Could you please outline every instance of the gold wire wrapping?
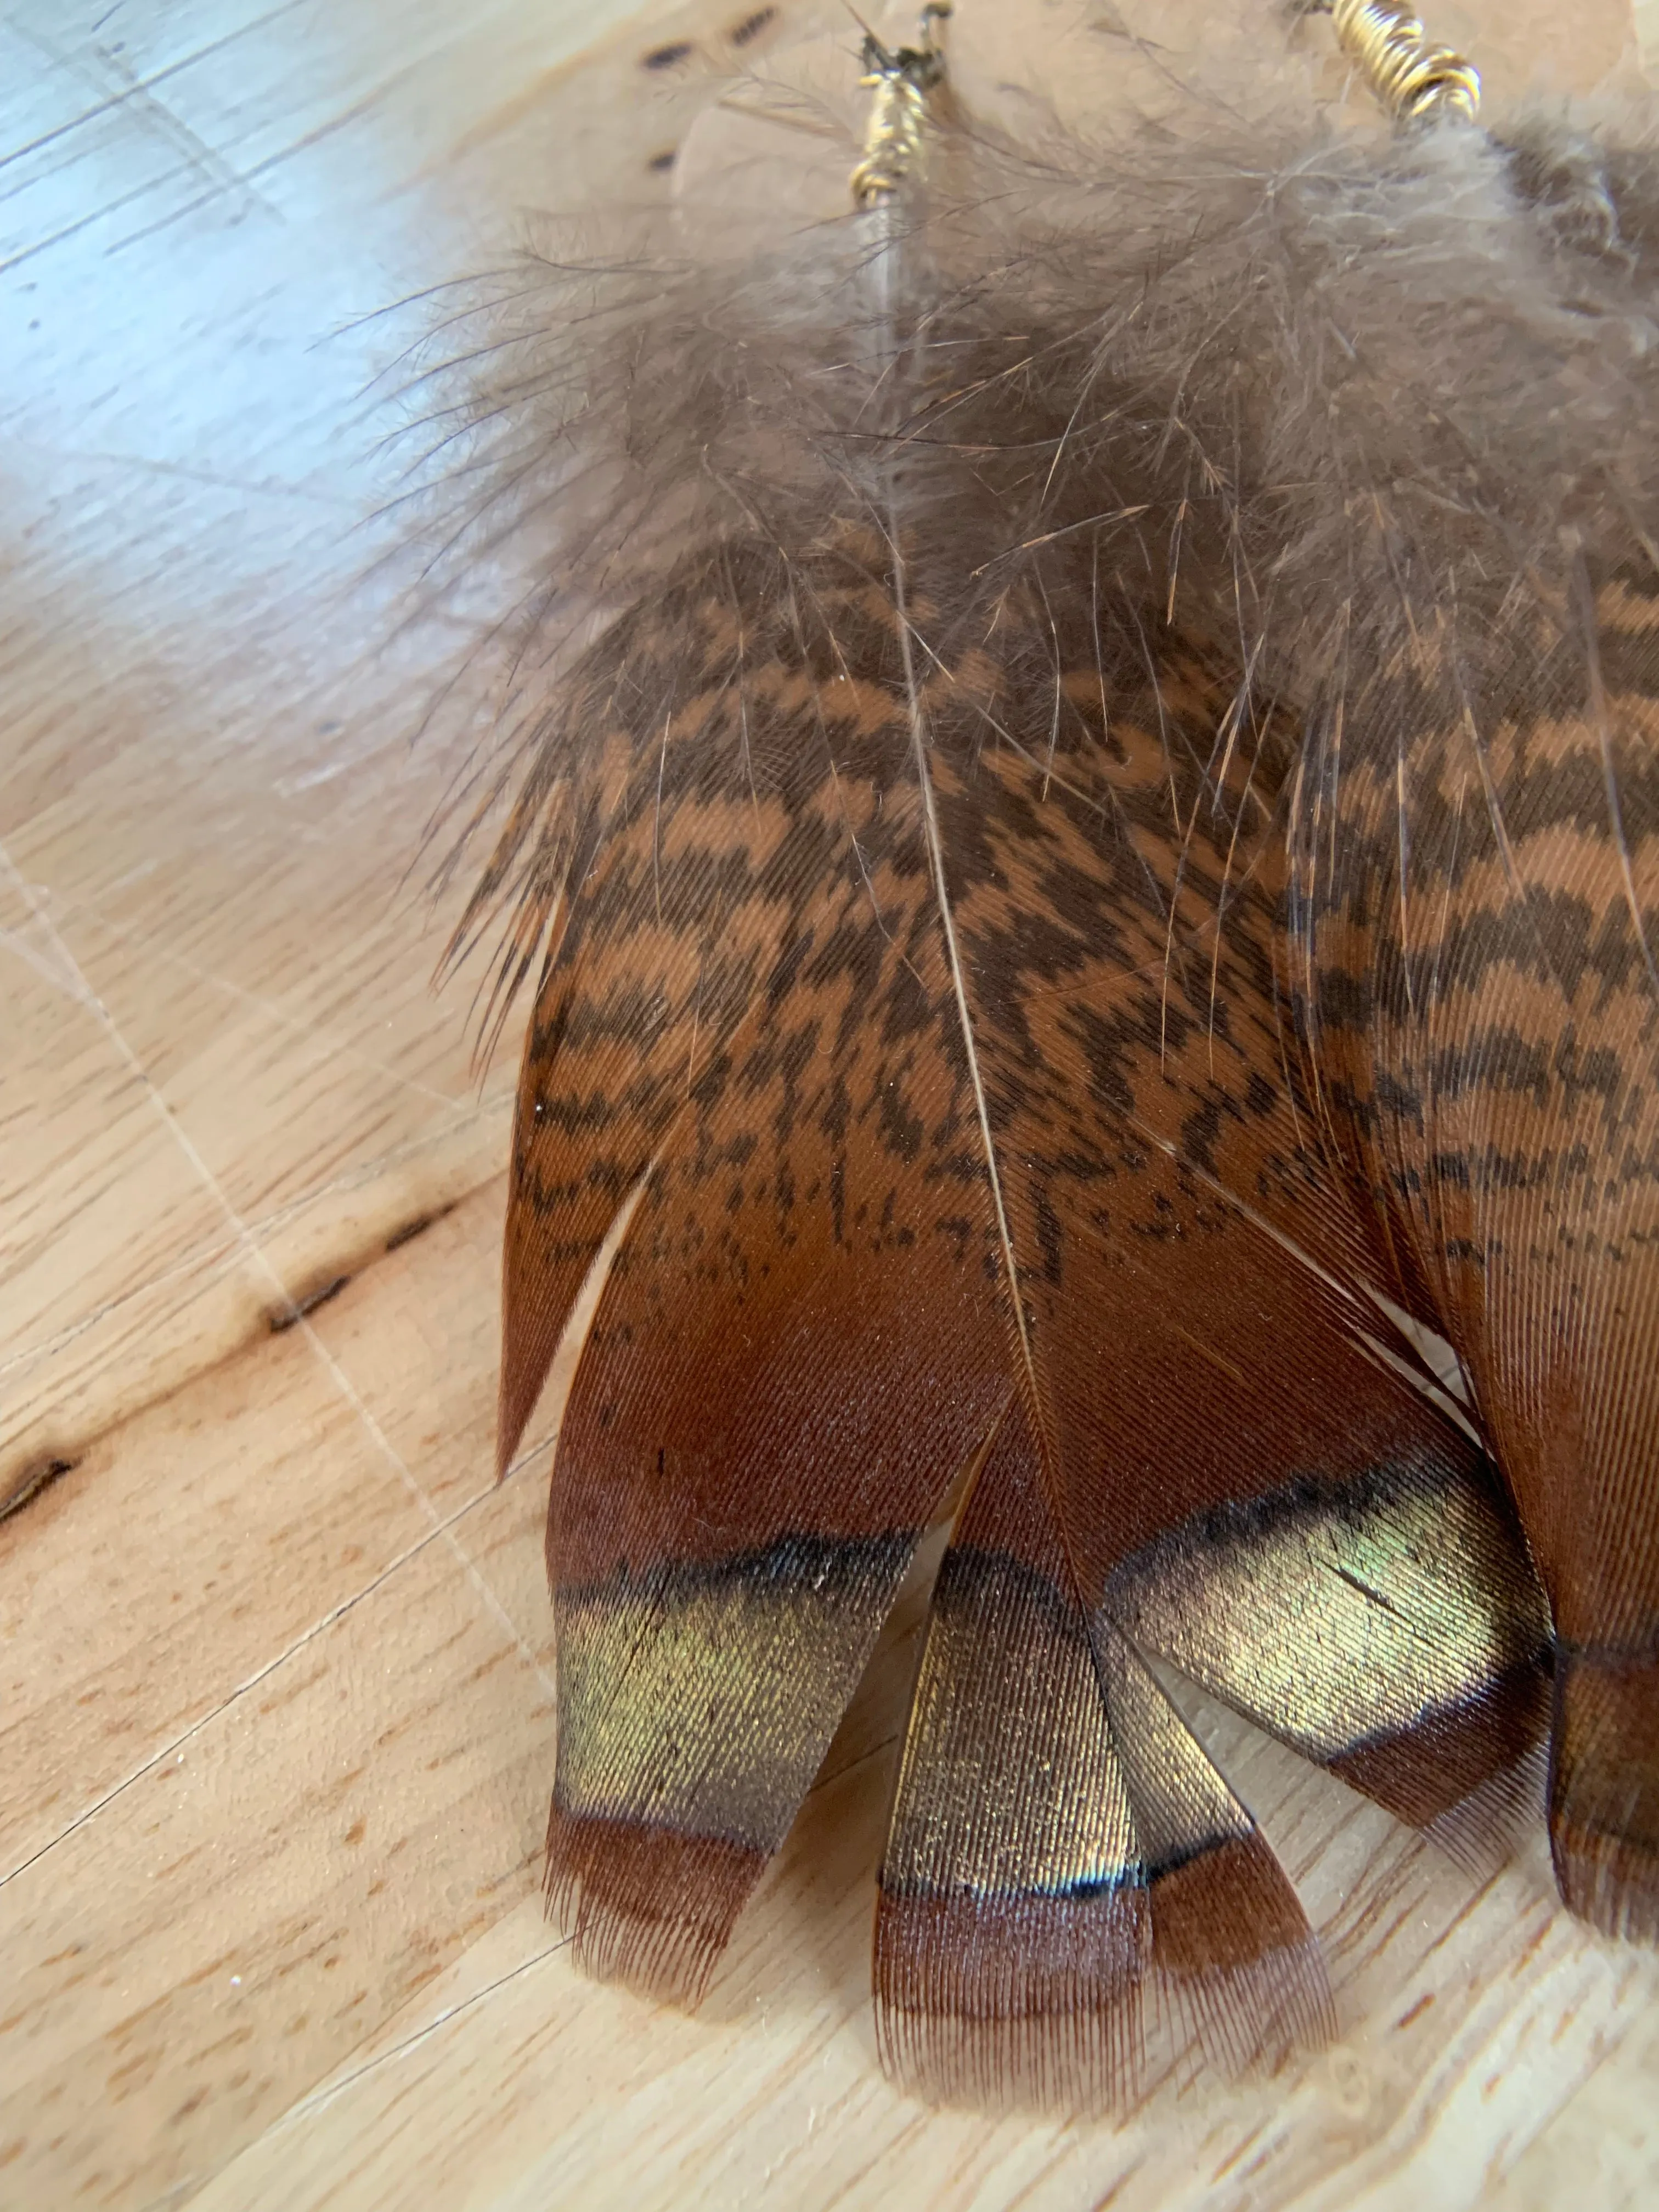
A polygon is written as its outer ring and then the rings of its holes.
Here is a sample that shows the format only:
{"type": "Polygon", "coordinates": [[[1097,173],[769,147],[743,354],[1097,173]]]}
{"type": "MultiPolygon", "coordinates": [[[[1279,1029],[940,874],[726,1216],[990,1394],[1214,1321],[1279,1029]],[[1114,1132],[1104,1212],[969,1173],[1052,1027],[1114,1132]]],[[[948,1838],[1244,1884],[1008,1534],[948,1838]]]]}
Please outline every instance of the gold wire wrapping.
{"type": "Polygon", "coordinates": [[[933,35],[933,24],[951,13],[951,0],[929,0],[921,15],[916,45],[890,51],[871,33],[865,33],[862,84],[873,93],[861,159],[851,173],[849,185],[855,206],[863,210],[892,197],[922,165],[927,94],[943,80],[943,58],[933,35]]]}
{"type": "Polygon", "coordinates": [[[1328,8],[1340,45],[1357,64],[1378,100],[1396,121],[1419,121],[1454,113],[1473,122],[1478,114],[1481,83],[1475,66],[1454,50],[1429,42],[1422,22],[1405,7],[1391,4],[1391,0],[1328,0],[1328,8]]]}

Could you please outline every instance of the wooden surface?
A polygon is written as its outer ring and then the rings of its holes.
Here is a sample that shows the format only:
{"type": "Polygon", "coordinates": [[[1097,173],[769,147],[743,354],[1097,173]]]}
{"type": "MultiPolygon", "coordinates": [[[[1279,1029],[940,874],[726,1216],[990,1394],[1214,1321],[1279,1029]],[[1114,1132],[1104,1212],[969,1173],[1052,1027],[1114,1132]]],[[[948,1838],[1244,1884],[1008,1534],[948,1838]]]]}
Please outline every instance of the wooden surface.
{"type": "MultiPolygon", "coordinates": [[[[382,2208],[710,2205],[1602,2207],[1659,2198],[1659,1969],[1586,1935],[1556,1910],[1539,1850],[1483,1887],[1436,1860],[1377,1813],[1213,1711],[1204,1716],[1328,1941],[1345,2040],[1296,2075],[1237,2088],[1165,2083],[1119,2129],[923,2112],[880,2078],[867,2005],[870,1887],[918,1601],[909,1598],[702,2014],[689,2020],[576,1978],[540,1911],[538,1863],[552,1762],[551,1649],[539,1542],[553,1400],[505,1486],[489,1486],[497,1267],[514,1040],[474,1079],[466,988],[428,988],[446,925],[409,871],[459,757],[441,731],[410,743],[434,676],[463,641],[440,619],[405,627],[380,554],[400,528],[371,380],[403,342],[377,309],[491,257],[522,210],[606,196],[665,207],[672,153],[720,76],[826,27],[851,57],[842,16],[799,4],[611,10],[586,0],[71,0],[0,20],[0,2207],[382,2208]]],[[[1625,19],[1581,9],[1573,39],[1616,57],[1625,19]]]]}

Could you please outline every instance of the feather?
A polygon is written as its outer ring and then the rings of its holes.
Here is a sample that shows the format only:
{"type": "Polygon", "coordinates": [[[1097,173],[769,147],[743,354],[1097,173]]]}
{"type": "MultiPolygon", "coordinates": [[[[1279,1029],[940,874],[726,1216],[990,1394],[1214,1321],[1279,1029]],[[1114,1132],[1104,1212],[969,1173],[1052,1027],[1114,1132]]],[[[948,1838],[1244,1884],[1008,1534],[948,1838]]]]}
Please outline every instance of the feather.
{"type": "Polygon", "coordinates": [[[1367,618],[1310,702],[1306,785],[1317,797],[1296,828],[1308,1030],[1334,1099],[1333,1130],[1387,1231],[1399,1293],[1457,1349],[1550,1600],[1556,1633],[1550,1820],[1559,1883],[1572,1907],[1608,1931],[1659,1937],[1659,737],[1655,557],[1652,162],[1592,140],[1537,137],[1509,149],[1453,138],[1445,152],[1460,191],[1492,206],[1491,282],[1461,274],[1459,379],[1433,407],[1422,381],[1397,398],[1422,418],[1414,465],[1389,471],[1374,437],[1340,441],[1374,507],[1343,551],[1367,618]]]}
{"type": "MultiPolygon", "coordinates": [[[[880,1884],[875,1972],[884,2057],[928,2094],[1099,2105],[1129,2093],[1151,1988],[1224,2064],[1271,2061],[1332,2023],[1316,1944],[1266,1843],[1146,1670],[1162,1658],[1456,1850],[1498,1848],[1549,1731],[1553,1829],[1564,1895],[1601,1924],[1654,1934],[1659,1500],[1655,1499],[1654,805],[1650,155],[1575,126],[1500,145],[1467,128],[1380,139],[1269,97],[1242,112],[1189,86],[1186,125],[1111,148],[1016,147],[961,122],[939,134],[925,195],[878,165],[864,212],[759,259],[526,266],[479,307],[440,436],[463,454],[459,556],[514,550],[527,578],[503,744],[482,774],[466,844],[491,838],[462,941],[506,908],[497,1006],[541,963],[520,1085],[505,1258],[501,1460],[514,1453],[585,1280],[631,1204],[569,1395],[552,1471],[548,1544],[560,1648],[550,1886],[588,1967],[694,2000],[809,1784],[918,1542],[963,1467],[978,1466],[937,1586],[880,1884]],[[1470,1378],[1473,1424],[1439,1390],[1408,1322],[1443,1333],[1470,1378]]],[[[929,40],[872,71],[925,89],[929,40]]]]}
{"type": "Polygon", "coordinates": [[[989,2103],[1022,2100],[1084,2110],[1124,2102],[1138,2078],[1144,1984],[1189,2008],[1196,2033],[1225,2064],[1249,2063],[1326,2039],[1333,2017],[1317,1948],[1294,1893],[1247,1810],[1227,1787],[1105,1609],[1086,1613],[1048,1492],[1044,1453],[1018,1397],[1002,1422],[939,1573],[880,1879],[874,1952],[878,2032],[890,2071],[930,2096],[989,2103]]]}

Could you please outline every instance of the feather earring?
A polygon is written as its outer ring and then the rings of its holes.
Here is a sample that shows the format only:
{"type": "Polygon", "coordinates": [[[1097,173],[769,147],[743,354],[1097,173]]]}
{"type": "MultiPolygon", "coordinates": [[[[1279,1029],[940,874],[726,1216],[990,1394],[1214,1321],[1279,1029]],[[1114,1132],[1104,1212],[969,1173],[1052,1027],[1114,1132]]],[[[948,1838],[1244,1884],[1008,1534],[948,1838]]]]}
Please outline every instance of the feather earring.
{"type": "Polygon", "coordinates": [[[520,1085],[505,1259],[501,1460],[514,1452],[587,1275],[616,1243],[557,1439],[547,1534],[560,1654],[549,1886],[586,1966],[694,2001],[809,1785],[915,1547],[963,1468],[974,1470],[935,1588],[878,1885],[874,1982],[884,2062],[927,2095],[1099,2107],[1132,2092],[1149,2002],[1171,2010],[1223,2065],[1269,2062],[1331,2029],[1320,1954],[1289,1881],[1151,1671],[1164,1660],[1455,1850],[1498,1848],[1549,1736],[1557,1864],[1575,1908],[1647,1934],[1653,1547],[1650,1109],[1654,1002],[1642,960],[1653,748],[1634,713],[1650,495],[1639,331],[1646,156],[1452,130],[1474,76],[1376,0],[1337,0],[1337,28],[1394,108],[1433,125],[1378,145],[1281,101],[1249,120],[1194,94],[1205,134],[1062,163],[952,116],[933,6],[908,46],[865,46],[872,118],[843,224],[741,264],[531,270],[492,306],[456,422],[488,489],[467,520],[489,540],[559,517],[530,614],[536,637],[574,600],[590,638],[536,678],[474,827],[507,800],[463,933],[508,909],[500,997],[540,969],[520,1085]],[[1473,1382],[1474,1422],[1438,1387],[1411,1322],[1443,1332],[1473,1382]],[[1525,379],[1559,390],[1540,475],[1525,379]]]}

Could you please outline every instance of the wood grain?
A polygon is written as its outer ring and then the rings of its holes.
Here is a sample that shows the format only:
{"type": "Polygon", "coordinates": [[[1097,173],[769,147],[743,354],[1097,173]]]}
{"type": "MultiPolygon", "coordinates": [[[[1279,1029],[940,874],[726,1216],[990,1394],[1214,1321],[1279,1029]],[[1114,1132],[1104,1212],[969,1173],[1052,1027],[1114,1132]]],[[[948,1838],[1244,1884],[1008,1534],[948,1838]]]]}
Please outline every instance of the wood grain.
{"type": "MultiPolygon", "coordinates": [[[[246,2208],[583,2205],[1297,2207],[1640,2205],[1659,2191],[1659,1970],[1565,1919],[1538,1852],[1478,1887],[1357,1799],[1207,1707],[1194,1712],[1284,1856],[1329,1948],[1344,2039],[1302,2073],[1236,2090],[1164,2081],[1121,2129],[925,2112],[880,2077],[867,2002],[872,1881],[921,1601],[913,1583],[798,1825],[694,2020],[581,1980],[540,1911],[538,1859],[552,1761],[550,1622],[539,1548],[554,1391],[507,1483],[489,1483],[512,1037],[482,1080],[471,1070],[465,989],[428,989],[446,924],[410,867],[458,761],[444,736],[411,744],[431,678],[466,641],[452,620],[408,627],[378,555],[401,530],[371,381],[404,341],[380,308],[495,254],[524,208],[615,197],[664,210],[672,153],[719,77],[842,21],[807,3],[609,9],[582,0],[481,6],[76,0],[0,21],[0,2212],[67,2206],[246,2208]]],[[[1012,69],[1067,24],[981,7],[978,51],[1012,69]]],[[[1567,27],[1602,68],[1629,21],[1610,0],[1567,27]]]]}

